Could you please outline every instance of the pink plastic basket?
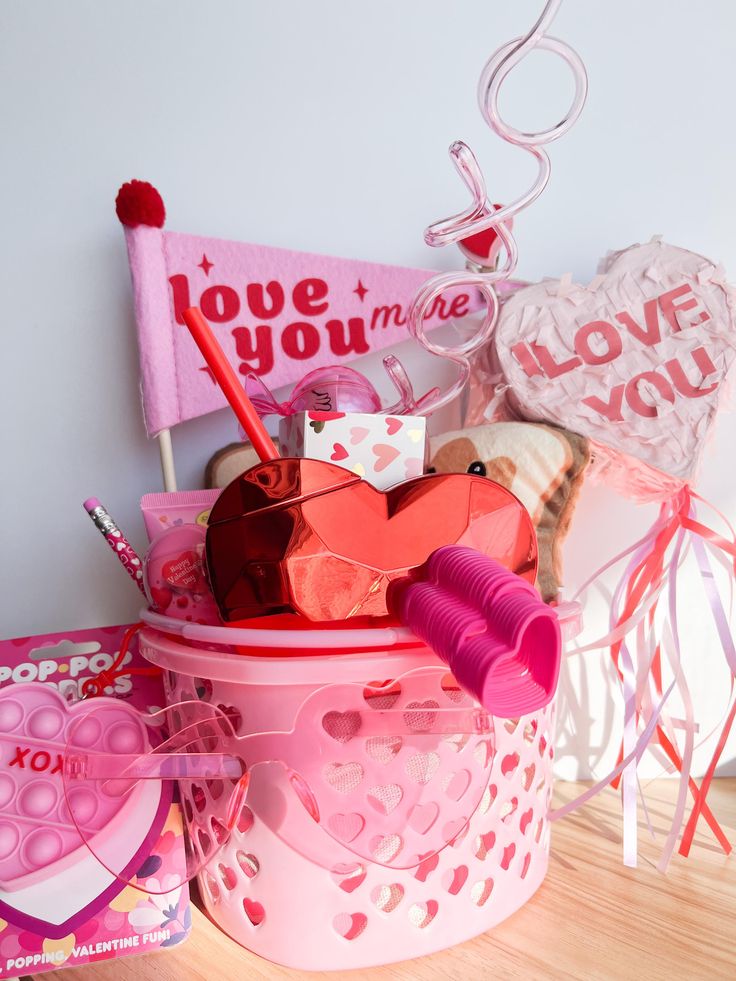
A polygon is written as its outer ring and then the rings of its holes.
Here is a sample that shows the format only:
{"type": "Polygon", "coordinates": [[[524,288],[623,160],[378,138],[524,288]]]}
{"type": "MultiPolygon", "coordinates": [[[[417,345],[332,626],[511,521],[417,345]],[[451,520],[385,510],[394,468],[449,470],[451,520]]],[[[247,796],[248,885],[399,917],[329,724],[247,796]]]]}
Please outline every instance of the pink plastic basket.
{"type": "MultiPolygon", "coordinates": [[[[549,849],[548,807],[551,799],[554,709],[552,704],[542,712],[516,720],[494,720],[494,754],[489,785],[469,823],[444,850],[411,869],[394,869],[360,859],[325,833],[300,804],[281,765],[267,763],[254,769],[246,805],[231,838],[198,878],[203,899],[211,918],[238,943],[273,962],[304,970],[348,970],[412,958],[457,944],[488,930],[514,912],[532,896],[546,875],[549,849]]],[[[417,667],[441,664],[427,648],[374,650],[336,657],[246,657],[218,649],[203,650],[204,634],[195,640],[172,637],[151,626],[140,634],[143,656],[164,669],[166,695],[170,703],[199,697],[225,709],[239,734],[289,729],[306,696],[324,685],[344,682],[366,684],[396,678],[417,667]]],[[[437,753],[428,754],[427,765],[440,780],[462,748],[462,736],[438,737],[437,753]]],[[[197,813],[187,809],[189,825],[206,826],[210,788],[206,788],[197,813]]],[[[452,699],[452,690],[427,691],[427,697],[452,699]]],[[[221,638],[233,635],[224,628],[208,628],[221,638]]]]}

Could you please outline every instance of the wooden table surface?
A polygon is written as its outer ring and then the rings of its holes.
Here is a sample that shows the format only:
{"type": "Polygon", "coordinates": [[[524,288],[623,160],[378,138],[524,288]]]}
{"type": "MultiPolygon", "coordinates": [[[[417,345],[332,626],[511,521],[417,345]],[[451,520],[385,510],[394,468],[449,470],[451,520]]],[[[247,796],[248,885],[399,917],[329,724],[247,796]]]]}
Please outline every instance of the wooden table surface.
{"type": "MultiPolygon", "coordinates": [[[[662,779],[648,785],[645,794],[658,840],[652,843],[645,825],[641,824],[639,868],[630,870],[622,865],[620,798],[610,789],[554,826],[549,874],[544,884],[528,904],[497,928],[460,946],[413,961],[339,974],[341,981],[469,981],[572,978],[587,981],[606,979],[658,981],[736,980],[736,856],[725,857],[701,822],[701,830],[689,858],[675,857],[666,876],[657,871],[656,863],[672,812],[677,782],[662,779]]],[[[336,979],[337,974],[300,972],[271,964],[236,945],[195,909],[193,934],[185,944],[172,950],[36,975],[48,981],[239,981],[243,979],[336,979]]],[[[736,779],[715,780],[709,801],[723,827],[736,828],[736,779]]],[[[581,784],[557,783],[557,805],[569,800],[582,789],[581,784]]]]}

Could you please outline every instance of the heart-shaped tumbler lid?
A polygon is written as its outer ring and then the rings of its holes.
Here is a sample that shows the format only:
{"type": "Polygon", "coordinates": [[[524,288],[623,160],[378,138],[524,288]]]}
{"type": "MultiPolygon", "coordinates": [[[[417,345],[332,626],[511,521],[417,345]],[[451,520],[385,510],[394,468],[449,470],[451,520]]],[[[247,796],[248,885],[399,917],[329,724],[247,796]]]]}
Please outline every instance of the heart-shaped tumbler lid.
{"type": "Polygon", "coordinates": [[[462,543],[494,558],[498,563],[533,582],[536,574],[536,536],[530,516],[515,496],[490,480],[468,474],[437,474],[411,479],[382,493],[345,469],[317,460],[283,458],[256,465],[225,488],[211,511],[207,535],[207,560],[211,586],[223,620],[232,622],[271,613],[293,612],[317,622],[346,620],[357,616],[386,617],[390,612],[387,594],[390,582],[419,568],[439,546],[462,543]]]}
{"type": "Polygon", "coordinates": [[[614,460],[623,461],[616,483],[624,493],[630,492],[637,463],[682,481],[692,480],[719,403],[723,383],[736,351],[733,290],[725,283],[723,270],[702,256],[655,241],[612,254],[588,286],[575,285],[566,280],[547,280],[516,292],[503,307],[495,335],[496,352],[516,410],[528,418],[556,423],[592,439],[614,460]]]}
{"type": "Polygon", "coordinates": [[[80,787],[73,805],[84,817],[89,838],[108,841],[115,852],[115,875],[104,868],[85,844],[69,812],[63,784],[63,760],[71,725],[89,746],[106,747],[109,752],[145,752],[149,747],[146,730],[135,710],[120,700],[100,698],[69,705],[53,687],[38,683],[12,685],[0,691],[0,915],[12,923],[51,938],[63,937],[106,905],[122,887],[121,879],[133,877],[157,840],[171,802],[172,786],[160,783],[142,783],[125,801],[80,787]]]}

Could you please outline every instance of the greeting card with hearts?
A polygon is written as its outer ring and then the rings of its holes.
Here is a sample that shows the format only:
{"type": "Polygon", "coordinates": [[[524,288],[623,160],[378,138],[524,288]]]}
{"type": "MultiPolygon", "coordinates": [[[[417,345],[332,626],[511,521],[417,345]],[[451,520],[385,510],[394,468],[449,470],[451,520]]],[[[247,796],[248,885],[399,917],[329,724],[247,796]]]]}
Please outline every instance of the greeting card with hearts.
{"type": "Polygon", "coordinates": [[[726,283],[722,268],[701,256],[656,240],[610,255],[588,287],[574,284],[567,279],[547,280],[516,292],[504,306],[497,326],[495,348],[506,381],[512,407],[527,418],[555,423],[593,439],[610,461],[621,460],[619,486],[625,492],[632,487],[632,472],[646,467],[687,483],[695,477],[705,442],[721,401],[724,381],[736,354],[735,291],[726,283]]]}
{"type": "MultiPolygon", "coordinates": [[[[105,693],[113,699],[79,701],[83,683],[108,669],[120,648],[127,625],[0,641],[0,977],[10,977],[175,945],[185,939],[191,927],[188,890],[183,884],[185,864],[183,830],[178,804],[173,804],[171,783],[144,780],[124,802],[81,785],[74,805],[96,835],[106,835],[115,827],[126,832],[115,837],[114,868],[107,870],[83,841],[69,814],[61,767],[70,726],[87,735],[92,745],[107,745],[110,752],[134,739],[143,747],[146,738],[135,710],[160,709],[165,699],[160,677],[122,673],[105,693]],[[163,895],[152,895],[126,885],[128,881],[163,895]],[[100,725],[100,705],[106,706],[105,725],[100,725]]],[[[124,661],[131,670],[144,665],[134,640],[124,661]]]]}
{"type": "Polygon", "coordinates": [[[319,412],[313,411],[284,417],[280,422],[279,437],[283,455],[305,457],[335,463],[365,479],[379,490],[384,490],[402,481],[421,475],[424,471],[426,448],[426,418],[421,416],[392,416],[364,413],[319,412]]]}

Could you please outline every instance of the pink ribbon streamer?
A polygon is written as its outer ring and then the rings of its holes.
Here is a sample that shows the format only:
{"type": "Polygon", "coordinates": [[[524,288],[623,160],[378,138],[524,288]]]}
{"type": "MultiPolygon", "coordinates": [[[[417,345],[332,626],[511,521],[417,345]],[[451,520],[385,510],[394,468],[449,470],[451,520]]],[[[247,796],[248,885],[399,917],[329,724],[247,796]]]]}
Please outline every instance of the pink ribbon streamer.
{"type": "MultiPolygon", "coordinates": [[[[637,695],[636,673],[633,659],[625,639],[620,642],[620,655],[624,702],[623,753],[628,756],[635,750],[637,741],[637,695]]],[[[623,842],[624,864],[634,868],[637,863],[637,762],[633,761],[622,772],[623,842]]],[[[613,599],[611,615],[612,622],[621,602],[627,577],[619,585],[613,599]]],[[[638,552],[630,563],[629,576],[633,574],[643,556],[638,552]]]]}
{"type": "Polygon", "coordinates": [[[554,821],[580,806],[605,787],[622,780],[623,863],[632,867],[637,862],[637,766],[646,751],[662,748],[673,766],[680,770],[680,783],[672,821],[657,868],[666,871],[682,832],[680,852],[687,855],[699,816],[704,815],[725,852],[731,851],[731,845],[705,803],[710,782],[736,714],[736,701],[726,715],[714,755],[700,789],[690,775],[699,728],[682,659],[678,617],[678,573],[690,552],[695,556],[706,598],[731,678],[730,704],[736,677],[736,650],[727,613],[707,554],[710,550],[727,568],[732,599],[736,537],[730,524],[718,511],[685,486],[670,500],[663,503],[659,515],[645,536],[601,567],[580,589],[578,596],[618,562],[629,559],[612,597],[609,634],[573,651],[571,655],[609,647],[620,679],[624,703],[624,721],[621,760],[605,778],[573,801],[551,813],[554,821]],[[710,508],[726,523],[730,537],[721,535],[698,519],[697,503],[710,508]],[[677,691],[686,717],[675,721],[664,709],[671,692],[677,691]],[[661,693],[661,651],[673,677],[665,692],[661,693]],[[683,833],[688,791],[694,796],[693,810],[683,833]],[[664,593],[667,601],[663,610],[657,606],[664,593]],[[680,734],[684,734],[682,752],[677,748],[680,734]]]}
{"type": "MultiPolygon", "coordinates": [[[[670,662],[685,710],[684,730],[685,734],[685,743],[682,759],[681,777],[678,790],[678,795],[670,831],[664,845],[658,866],[660,871],[666,871],[675,848],[682,827],[687,801],[687,794],[692,766],[695,737],[694,709],[690,692],[682,666],[677,613],[677,579],[680,554],[682,550],[686,533],[682,530],[678,536],[673,559],[668,573],[669,583],[669,625],[671,633],[672,644],[665,642],[664,648],[670,662]]],[[[676,738],[674,731],[671,738],[676,738]]]]}
{"type": "MultiPolygon", "coordinates": [[[[722,603],[713,572],[708,557],[705,541],[701,538],[694,538],[693,548],[700,570],[702,583],[725,656],[731,672],[731,689],[729,695],[729,701],[733,699],[734,684],[736,677],[736,645],[729,627],[728,617],[722,603]]],[[[736,700],[734,700],[722,728],[721,734],[709,766],[701,785],[701,796],[696,802],[681,841],[680,853],[686,857],[689,852],[697,824],[717,763],[724,748],[736,714],[736,700]]],[[[732,532],[730,524],[726,522],[732,532]]]]}
{"type": "Polygon", "coordinates": [[[674,680],[667,689],[647,723],[635,747],[628,756],[624,757],[608,775],[589,788],[575,799],[550,812],[550,821],[556,821],[571,813],[590,800],[603,790],[632,763],[641,759],[655,731],[662,709],[675,685],[674,680]]]}

